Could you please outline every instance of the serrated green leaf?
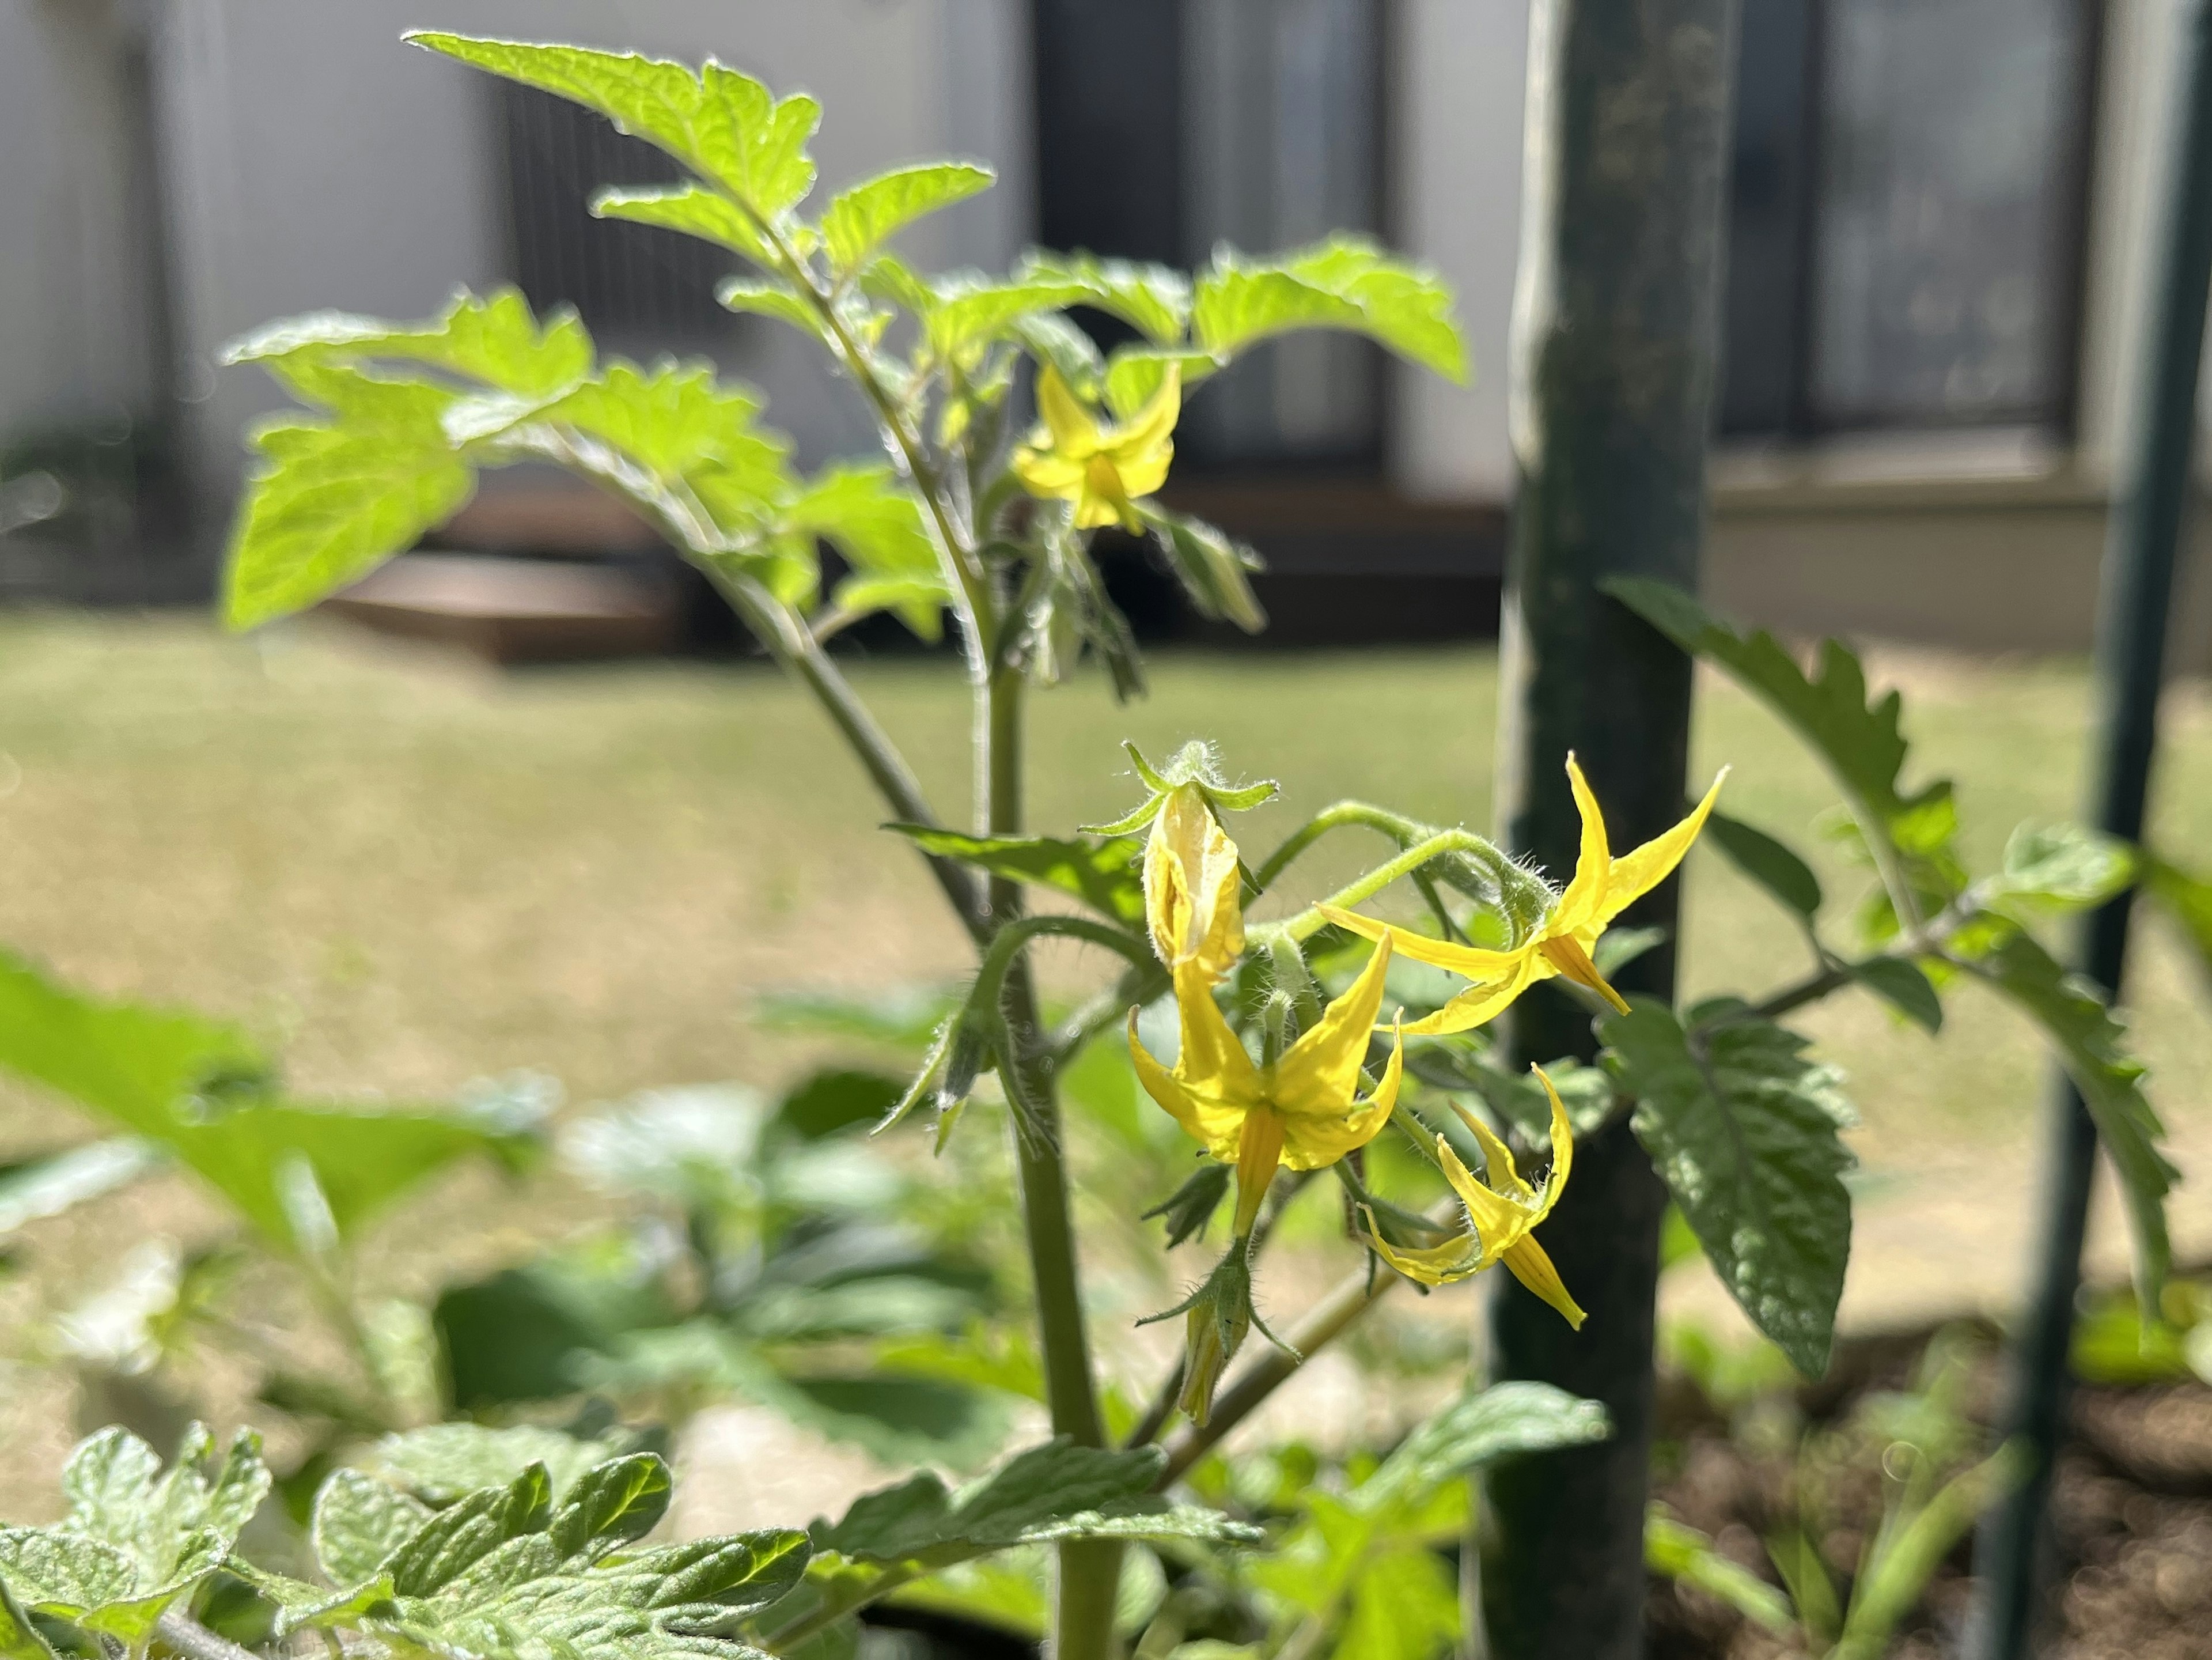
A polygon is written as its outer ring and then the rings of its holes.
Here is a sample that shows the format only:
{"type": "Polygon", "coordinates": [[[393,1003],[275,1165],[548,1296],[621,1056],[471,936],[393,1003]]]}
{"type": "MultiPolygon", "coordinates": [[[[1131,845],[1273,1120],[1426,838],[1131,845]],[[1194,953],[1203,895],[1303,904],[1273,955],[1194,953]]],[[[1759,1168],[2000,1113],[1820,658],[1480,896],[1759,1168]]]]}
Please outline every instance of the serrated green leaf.
{"type": "Polygon", "coordinates": [[[728,310],[775,318],[813,337],[821,337],[821,325],[816,313],[799,294],[787,284],[775,279],[732,278],[724,281],[716,289],[717,301],[728,310]]]}
{"type": "Polygon", "coordinates": [[[586,1473],[622,1455],[619,1439],[578,1438],[557,1430],[527,1425],[500,1426],[463,1422],[430,1426],[386,1437],[368,1455],[367,1468],[384,1481],[434,1505],[447,1504],[477,1489],[506,1486],[532,1463],[545,1467],[556,1499],[566,1499],[586,1473]]]}
{"type": "Polygon", "coordinates": [[[856,269],[884,243],[912,222],[988,189],[996,176],[991,169],[971,162],[945,161],[909,165],[896,168],[848,188],[833,198],[822,215],[821,227],[833,270],[842,274],[856,269]]]}
{"type": "Polygon", "coordinates": [[[316,1560],[333,1584],[347,1588],[368,1582],[393,1554],[426,1524],[434,1512],[428,1506],[391,1485],[356,1469],[334,1471],[317,1493],[310,1524],[310,1539],[316,1560]]]}
{"type": "Polygon", "coordinates": [[[1251,590],[1247,574],[1265,568],[1256,550],[1209,524],[1148,502],[1139,506],[1139,516],[1153,533],[1194,606],[1206,617],[1229,620],[1247,633],[1258,633],[1266,627],[1267,617],[1251,590]]]}
{"type": "Polygon", "coordinates": [[[1991,885],[1990,899],[2001,906],[2040,913],[2070,911],[2101,903],[2126,889],[2136,879],[2136,859],[2125,842],[2077,824],[2021,824],[2008,839],[1999,874],[1991,885]]]}
{"type": "Polygon", "coordinates": [[[223,362],[276,363],[299,356],[343,360],[400,359],[422,362],[500,390],[533,400],[547,398],[580,381],[591,370],[594,353],[591,337],[572,308],[557,307],[541,323],[518,289],[507,285],[480,298],[464,290],[458,293],[446,312],[422,324],[410,325],[334,312],[315,313],[266,325],[234,342],[223,351],[223,362]]]}
{"type": "Polygon", "coordinates": [[[969,863],[993,874],[1049,887],[1079,899],[1110,920],[1132,926],[1141,922],[1145,915],[1141,876],[1136,862],[1142,855],[1142,842],[1127,837],[1075,841],[1043,837],[980,836],[922,825],[895,823],[884,827],[909,839],[924,852],[969,863]]]}
{"type": "Polygon", "coordinates": [[[1824,901],[1819,879],[1803,860],[1783,842],[1745,823],[1714,811],[1707,818],[1707,831],[1733,864],[1786,907],[1808,920],[1816,915],[1824,901]]]}
{"type": "Polygon", "coordinates": [[[2146,849],[2140,854],[2144,889],[2181,928],[2202,971],[2212,980],[2212,885],[2199,879],[2188,871],[2146,849]]]}
{"type": "Polygon", "coordinates": [[[474,471],[453,454],[439,420],[449,395],[432,392],[436,402],[411,423],[362,428],[283,421],[264,426],[253,438],[261,459],[247,477],[245,499],[227,556],[224,614],[227,626],[241,630],[304,609],[358,579],[457,512],[474,491],[474,471]]]}
{"type": "Polygon", "coordinates": [[[928,1471],[856,1500],[837,1523],[817,1518],[811,1531],[815,1547],[855,1561],[885,1563],[914,1560],[937,1566],[1012,1546],[1073,1538],[1189,1538],[1243,1543],[1258,1538],[1258,1531],[1210,1511],[1172,1505],[1152,1492],[1165,1458],[1157,1449],[1119,1450],[1079,1447],[1064,1438],[1024,1450],[991,1474],[955,1493],[928,1471]]]}
{"type": "Polygon", "coordinates": [[[92,1610],[121,1603],[137,1592],[138,1578],[128,1556],[111,1544],[60,1529],[0,1528],[0,1580],[28,1610],[75,1619],[92,1610]]]}
{"type": "Polygon", "coordinates": [[[1940,1033],[1945,1013],[1940,994],[1925,972],[1911,961],[1895,958],[1876,958],[1851,965],[1851,977],[1891,1005],[1897,1012],[1932,1034],[1940,1033]]]}
{"type": "Polygon", "coordinates": [[[2008,926],[1989,948],[1968,962],[1970,969],[2037,1020],[2051,1041],[2097,1127],[2100,1141],[2118,1177],[2134,1245],[2136,1288],[2147,1319],[2154,1315],[2172,1264],[2164,1198],[2179,1175],[2160,1150],[2163,1127],[2141,1086],[2145,1067],[2125,1051],[2125,1030],[2092,982],[2068,970],[2024,931],[2008,926]]]}
{"type": "Polygon", "coordinates": [[[813,1073],[784,1097],[770,1122],[775,1131],[808,1141],[817,1141],[874,1125],[903,1091],[903,1083],[883,1073],[846,1067],[830,1067],[813,1073]]]}
{"type": "Polygon", "coordinates": [[[0,1237],[15,1231],[34,1221],[50,1218],[122,1188],[162,1165],[163,1156],[153,1144],[135,1137],[96,1141],[0,1168],[0,1237]]]}
{"type": "Polygon", "coordinates": [[[1509,1382],[1465,1395],[1418,1426],[1355,1493],[1356,1503],[1370,1509],[1387,1504],[1418,1503],[1439,1487],[1505,1456],[1602,1441],[1610,1436],[1613,1427],[1604,1407],[1540,1382],[1509,1382]]]}
{"type": "Polygon", "coordinates": [[[1192,332],[1198,346],[1223,357],[1278,334],[1310,327],[1340,328],[1366,334],[1393,351],[1458,382],[1467,379],[1464,343],[1452,313],[1450,291],[1433,271],[1394,260],[1366,239],[1340,234],[1313,246],[1260,263],[1222,247],[1198,280],[1192,312],[1192,332]]]}
{"type": "Polygon", "coordinates": [[[740,206],[721,192],[696,185],[680,185],[654,189],[607,189],[595,194],[589,205],[593,216],[642,224],[678,232],[720,246],[766,265],[775,263],[774,251],[757,224],[740,206]]]}
{"type": "Polygon", "coordinates": [[[941,612],[951,599],[934,543],[913,494],[887,465],[834,464],[826,467],[782,506],[779,523],[784,532],[827,538],[860,575],[838,589],[837,604],[856,611],[888,601],[918,636],[933,641],[941,634],[941,612]]]}
{"type": "Polygon", "coordinates": [[[506,1486],[474,1491],[428,1518],[391,1555],[385,1566],[398,1596],[425,1596],[461,1576],[500,1548],[523,1536],[544,1531],[551,1516],[551,1483],[543,1465],[531,1465],[506,1486]]]}
{"type": "Polygon", "coordinates": [[[1175,346],[1182,341],[1190,315],[1192,295],[1190,279],[1182,272],[1160,265],[1098,258],[1087,253],[1065,255],[1034,251],[1018,264],[1015,273],[1018,277],[1078,284],[1086,291],[1081,302],[1117,317],[1133,325],[1157,346],[1175,346]]]}
{"type": "Polygon", "coordinates": [[[1838,1132],[1855,1121],[1835,1068],[1806,1058],[1806,1040],[1732,1002],[1716,1001],[1692,1012],[1698,1027],[1686,1032],[1670,1010],[1650,1001],[1602,1022],[1603,1062],[1624,1091],[1638,1098],[1632,1123],[1721,1279],[1753,1323],[1809,1377],[1826,1371],[1850,1245],[1851,1204],[1841,1177],[1855,1162],[1838,1132]]]}
{"type": "Polygon", "coordinates": [[[931,349],[940,361],[967,362],[984,344],[1005,336],[1017,321],[1035,313],[1057,309],[1085,298],[1089,290],[1080,283],[1047,277],[991,280],[975,273],[959,273],[937,279],[923,319],[931,349]]]}
{"type": "Polygon", "coordinates": [[[1917,884],[1945,898],[1964,883],[1946,856],[1956,821],[1948,781],[1936,781],[1906,796],[1899,782],[1908,749],[1900,728],[1901,696],[1894,690],[1870,702],[1862,666],[1855,654],[1836,640],[1822,642],[1818,673],[1808,675],[1784,646],[1765,629],[1745,635],[1705,609],[1694,597],[1668,584],[1643,578],[1613,578],[1601,586],[1689,652],[1715,662],[1772,709],[1814,749],[1843,790],[1862,828],[1915,863],[1917,884]]]}
{"type": "Polygon", "coordinates": [[[1364,1559],[1354,1579],[1341,1631],[1330,1651],[1332,1660],[1422,1660],[1447,1651],[1461,1631],[1457,1585],[1446,1561],[1435,1552],[1416,1547],[1384,1550],[1364,1559]]]}
{"type": "Polygon", "coordinates": [[[721,186],[763,222],[775,222],[805,197],[814,181],[814,166],[805,148],[819,121],[819,106],[803,94],[777,100],[763,84],[710,59],[696,73],[681,64],[568,46],[526,44],[416,30],[404,39],[499,76],[535,86],[599,112],[622,129],[660,147],[703,178],[721,186]]]}

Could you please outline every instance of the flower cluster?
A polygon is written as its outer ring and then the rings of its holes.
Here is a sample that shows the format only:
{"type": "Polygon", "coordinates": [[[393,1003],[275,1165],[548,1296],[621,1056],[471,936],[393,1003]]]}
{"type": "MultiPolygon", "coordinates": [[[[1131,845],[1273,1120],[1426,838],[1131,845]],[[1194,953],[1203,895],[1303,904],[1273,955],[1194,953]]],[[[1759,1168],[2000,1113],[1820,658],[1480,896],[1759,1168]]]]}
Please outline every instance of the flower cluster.
{"type": "MultiPolygon", "coordinates": [[[[1253,1231],[1277,1171],[1328,1167],[1370,1143],[1397,1112],[1406,1037],[1462,1032],[1493,1019],[1528,987],[1555,976],[1585,988],[1624,1012],[1628,1006],[1597,969],[1592,952],[1608,924],[1678,866],[1711,812],[1720,778],[1686,818],[1663,835],[1616,860],[1595,799],[1574,758],[1565,764],[1583,824],[1577,868],[1537,927],[1509,949],[1486,950],[1412,933],[1335,906],[1319,906],[1320,915],[1376,947],[1348,987],[1299,1031],[1299,998],[1283,982],[1282,952],[1297,952],[1287,937],[1277,942],[1277,983],[1261,1010],[1256,1057],[1228,1020],[1214,994],[1245,954],[1244,869],[1221,815],[1267,800],[1272,786],[1233,790],[1220,781],[1203,746],[1190,745],[1161,772],[1136,759],[1152,797],[1114,830],[1149,828],[1143,883],[1152,946],[1171,976],[1181,1044],[1172,1065],[1163,1064],[1139,1038],[1137,1010],[1128,1015],[1129,1050],[1142,1086],[1215,1159],[1235,1168],[1233,1242],[1220,1267],[1177,1312],[1188,1315],[1182,1408],[1202,1422],[1221,1373],[1253,1323],[1249,1263],[1253,1231]],[[1368,1087],[1367,1062],[1394,955],[1444,969],[1470,982],[1432,1015],[1380,1027],[1389,1045],[1379,1077],[1368,1087]]],[[[1436,1228],[1443,1243],[1415,1247],[1386,1240],[1364,1205],[1365,1241],[1397,1273],[1431,1286],[1462,1280],[1500,1263],[1578,1329],[1584,1316],[1533,1233],[1555,1205],[1571,1170],[1572,1135],[1560,1098],[1540,1067],[1534,1070],[1552,1106],[1550,1168],[1538,1186],[1522,1179],[1510,1150],[1481,1119],[1453,1104],[1485,1158],[1479,1180],[1440,1134],[1434,1155],[1462,1209],[1457,1226],[1436,1228]]]]}

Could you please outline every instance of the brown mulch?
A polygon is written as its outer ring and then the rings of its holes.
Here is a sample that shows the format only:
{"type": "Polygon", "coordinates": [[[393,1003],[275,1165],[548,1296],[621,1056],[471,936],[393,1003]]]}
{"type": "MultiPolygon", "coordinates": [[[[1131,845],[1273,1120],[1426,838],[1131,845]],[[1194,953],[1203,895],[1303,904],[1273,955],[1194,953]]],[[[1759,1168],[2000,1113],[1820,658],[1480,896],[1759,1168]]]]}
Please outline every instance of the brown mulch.
{"type": "MultiPolygon", "coordinates": [[[[2075,1392],[2069,1441],[2058,1467],[2053,1513],[2062,1584],[2043,1660],[2212,1660],[2212,1387],[2192,1383],[2130,1389],[2086,1388],[2075,1392]]],[[[1762,1541],[1790,1513],[1790,1453],[1784,1444],[1760,1450],[1717,1419],[1692,1389],[1662,1388],[1662,1432],[1677,1450],[1654,1492],[1682,1521],[1708,1534],[1730,1559],[1778,1584],[1762,1541]]],[[[1801,1652],[1702,1592],[1655,1578],[1645,1606],[1650,1660],[1776,1660],[1801,1652]]],[[[1862,1341],[1839,1354],[1835,1373],[1800,1402],[1812,1422],[1838,1421],[1866,1391],[1906,1387],[1924,1335],[1862,1341]]],[[[1891,1650],[1893,1656],[1929,1660],[1957,1654],[1972,1596],[1968,1540],[1953,1552],[1891,1650]]],[[[1830,1562],[1851,1563],[1880,1512],[1880,1481],[1870,1473],[1839,1482],[1838,1529],[1822,1542],[1830,1562]]],[[[1986,1369],[1978,1379],[1976,1415],[1985,1412],[1993,1379],[1986,1369]]]]}

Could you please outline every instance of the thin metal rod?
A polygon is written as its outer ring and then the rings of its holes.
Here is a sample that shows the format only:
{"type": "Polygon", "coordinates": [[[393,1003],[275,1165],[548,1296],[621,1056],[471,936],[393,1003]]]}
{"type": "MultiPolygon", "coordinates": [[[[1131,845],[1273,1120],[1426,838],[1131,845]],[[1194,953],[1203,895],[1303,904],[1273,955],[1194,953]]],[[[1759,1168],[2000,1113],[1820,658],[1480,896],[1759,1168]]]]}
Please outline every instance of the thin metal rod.
{"type": "MultiPolygon", "coordinates": [[[[2176,76],[2159,214],[2145,269],[2148,290],[2134,429],[2127,436],[2106,554],[2096,658],[2101,715],[2092,806],[2098,828],[2130,841],[2140,841],[2157,734],[2157,715],[2177,553],[2192,481],[2198,380],[2212,265],[2212,0],[2183,0],[2174,8],[2176,76]]],[[[1976,1549],[1980,1586],[1966,1651],[1976,1660],[2021,1660],[2033,1650],[2047,1596],[2048,1511],[2053,1468],[2063,1438],[2071,1382],[2069,1354],[2096,1148],[2095,1131],[2078,1093],[2062,1078],[2051,1092],[2043,1207],[2031,1298],[2008,1357],[2002,1426],[2030,1448],[2031,1477],[1984,1519],[1976,1549]]],[[[2110,994],[2119,991],[2129,934],[2130,897],[2124,894],[2086,919],[2080,958],[2084,972],[2110,994]]]]}

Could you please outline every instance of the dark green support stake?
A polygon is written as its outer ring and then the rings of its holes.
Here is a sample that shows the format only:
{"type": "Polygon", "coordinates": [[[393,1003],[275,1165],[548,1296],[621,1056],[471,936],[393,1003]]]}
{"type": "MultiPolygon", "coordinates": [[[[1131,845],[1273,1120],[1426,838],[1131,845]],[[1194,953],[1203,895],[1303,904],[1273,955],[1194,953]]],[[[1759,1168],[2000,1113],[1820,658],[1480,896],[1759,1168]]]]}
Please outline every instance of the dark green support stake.
{"type": "MultiPolygon", "coordinates": [[[[1677,822],[1684,808],[1692,667],[1680,650],[1599,588],[1609,577],[1648,576],[1695,589],[1705,526],[1706,453],[1715,392],[1737,0],[1540,0],[1533,7],[1523,258],[1510,391],[1520,472],[1504,623],[1500,816],[1506,841],[1561,880],[1574,866],[1579,829],[1562,763],[1575,751],[1606,811],[1615,848],[1632,847],[1677,822]]],[[[1491,1306],[1496,1376],[1547,1381],[1607,1406],[1616,1432],[1606,1444],[1516,1461],[1489,1478],[1480,1593],[1492,1651],[1503,1660],[1631,1660],[1640,1651],[1656,1286],[1665,1189],[1624,1122],[1577,1146],[1573,1177],[1542,1237],[1588,1319],[1581,1333],[1502,1274],[1491,1306]]],[[[1544,987],[1517,1006],[1511,1040],[1523,1061],[1594,1054],[1589,1012],[1544,987]]],[[[1671,944],[1639,959],[1619,977],[1624,992],[1670,996],[1674,960],[1671,944]]],[[[1677,890],[1668,882],[1623,921],[1674,927],[1677,890]]]]}
{"type": "MultiPolygon", "coordinates": [[[[2141,839],[2154,746],[2174,569],[2192,482],[2198,383],[2212,267],[2212,0],[2183,0],[2175,9],[2175,87],[2158,220],[2145,271],[2148,295],[2134,426],[2119,467],[2103,574],[2095,658],[2102,717],[2090,809],[2100,829],[2134,842],[2141,839]]],[[[2030,1299],[2008,1355],[2002,1428],[2027,1444],[2033,1471],[2023,1486],[1984,1519],[1975,1553],[1980,1584],[1966,1650],[1974,1660],[2024,1660],[2033,1647],[2045,1603],[2049,1500],[2054,1462],[2063,1441],[2071,1381],[2069,1354],[2098,1138],[2080,1096],[2063,1077],[2052,1091],[2039,1245],[2030,1299]]],[[[2121,986],[2131,911],[2124,894],[2086,919],[2080,959],[2085,974],[2113,995],[2121,986]]]]}

